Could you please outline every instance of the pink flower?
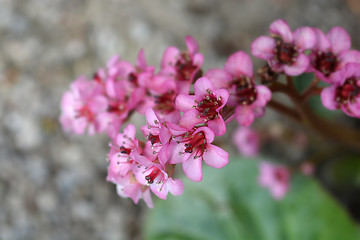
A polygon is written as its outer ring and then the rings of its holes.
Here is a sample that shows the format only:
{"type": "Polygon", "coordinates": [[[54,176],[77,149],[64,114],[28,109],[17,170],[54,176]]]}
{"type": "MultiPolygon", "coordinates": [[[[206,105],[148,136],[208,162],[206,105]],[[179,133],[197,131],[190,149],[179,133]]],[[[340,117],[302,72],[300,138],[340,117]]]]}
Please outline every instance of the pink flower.
{"type": "Polygon", "coordinates": [[[139,152],[133,151],[132,156],[141,166],[134,171],[137,179],[141,184],[150,186],[150,188],[155,195],[162,199],[166,199],[169,192],[175,196],[178,196],[182,194],[184,190],[184,185],[182,181],[178,179],[174,179],[172,176],[174,171],[174,165],[168,164],[166,159],[160,159],[166,157],[166,153],[162,154],[162,153],[151,155],[152,154],[147,154],[148,157],[143,156],[138,153],[139,152]]]}
{"type": "Polygon", "coordinates": [[[176,105],[177,109],[185,113],[180,120],[180,125],[186,128],[190,129],[195,125],[207,123],[208,127],[217,135],[221,135],[225,134],[226,130],[225,123],[220,113],[222,109],[225,105],[229,97],[227,90],[223,89],[215,89],[211,81],[207,77],[202,77],[195,82],[194,87],[195,95],[179,94],[176,99],[176,105]]]}
{"type": "MultiPolygon", "coordinates": [[[[271,98],[271,91],[265,86],[261,85],[257,85],[254,83],[253,68],[252,62],[249,56],[244,52],[240,51],[231,55],[226,62],[224,67],[225,71],[231,75],[232,79],[229,84],[229,95],[230,93],[228,104],[231,106],[236,106],[235,116],[239,124],[246,127],[251,125],[255,118],[256,117],[262,117],[265,111],[264,107],[271,98]]],[[[228,77],[224,76],[225,80],[228,77]]]]}
{"type": "Polygon", "coordinates": [[[343,28],[339,27],[333,27],[326,36],[320,29],[314,28],[313,29],[316,35],[317,40],[312,50],[310,57],[310,62],[309,71],[314,71],[315,75],[320,79],[328,83],[332,83],[332,75],[341,69],[348,63],[352,62],[356,62],[360,63],[360,52],[355,50],[350,50],[351,44],[351,39],[347,32],[343,28]]]}
{"type": "Polygon", "coordinates": [[[113,182],[116,186],[117,191],[118,195],[124,198],[130,197],[134,202],[136,204],[138,203],[139,199],[143,198],[148,207],[153,208],[153,204],[150,192],[150,188],[147,186],[139,183],[136,178],[134,174],[130,172],[123,177],[118,176],[112,178],[108,176],[107,181],[113,182]]]}
{"type": "Polygon", "coordinates": [[[323,105],[327,108],[331,110],[340,109],[348,115],[354,117],[360,118],[360,64],[356,63],[348,63],[344,68],[337,72],[332,75],[333,83],[332,85],[324,89],[321,93],[321,98],[323,105]]]}
{"type": "Polygon", "coordinates": [[[246,127],[238,127],[233,136],[233,141],[235,144],[239,152],[243,155],[247,157],[253,157],[257,155],[259,151],[259,137],[258,133],[254,130],[250,128],[246,127]]]}
{"type": "Polygon", "coordinates": [[[271,194],[275,199],[279,200],[283,198],[286,194],[289,189],[290,173],[286,167],[275,165],[265,162],[261,162],[259,166],[260,170],[258,181],[261,186],[269,189],[271,194]]]}
{"type": "Polygon", "coordinates": [[[103,122],[104,115],[106,112],[108,102],[106,98],[102,95],[103,89],[101,85],[94,81],[89,81],[84,77],[80,77],[71,84],[71,90],[64,93],[61,102],[61,108],[62,112],[60,119],[62,126],[65,130],[77,134],[83,134],[88,127],[88,133],[91,135],[95,133],[104,131],[106,127],[106,123],[103,122]]]}
{"type": "Polygon", "coordinates": [[[280,19],[275,21],[271,24],[269,29],[271,37],[266,36],[262,36],[254,40],[251,45],[251,51],[254,56],[267,61],[274,71],[282,73],[283,72],[287,75],[292,76],[296,76],[301,74],[307,70],[309,63],[309,59],[304,53],[304,51],[313,47],[316,41],[316,37],[312,28],[308,27],[300,27],[293,33],[285,20],[280,19]]]}
{"type": "Polygon", "coordinates": [[[228,162],[228,153],[222,149],[216,146],[211,144],[214,139],[214,132],[207,127],[201,127],[190,130],[180,126],[174,125],[176,124],[167,123],[167,127],[168,127],[172,136],[169,148],[167,150],[170,155],[170,164],[176,164],[181,163],[185,174],[192,181],[202,181],[202,160],[204,160],[207,165],[217,168],[223,168],[228,162]]]}
{"type": "Polygon", "coordinates": [[[123,133],[118,133],[113,141],[110,145],[110,151],[108,154],[109,165],[108,170],[108,176],[113,177],[120,176],[124,176],[135,167],[135,161],[130,157],[130,153],[135,149],[138,149],[139,145],[139,141],[137,140],[135,135],[137,130],[133,124],[129,124],[124,130],[123,133]]]}
{"type": "Polygon", "coordinates": [[[195,39],[190,36],[186,36],[185,41],[188,49],[184,52],[180,52],[177,48],[172,46],[166,49],[163,56],[161,66],[162,72],[174,75],[176,80],[177,88],[177,92],[188,94],[190,86],[196,75],[200,69],[203,62],[203,55],[198,52],[199,47],[195,39]]]}

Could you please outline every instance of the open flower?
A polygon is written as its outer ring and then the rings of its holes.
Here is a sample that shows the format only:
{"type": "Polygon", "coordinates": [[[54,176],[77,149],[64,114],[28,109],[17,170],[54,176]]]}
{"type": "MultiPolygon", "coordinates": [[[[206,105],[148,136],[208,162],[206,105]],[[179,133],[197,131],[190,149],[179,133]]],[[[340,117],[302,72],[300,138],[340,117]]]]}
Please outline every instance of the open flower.
{"type": "Polygon", "coordinates": [[[312,50],[310,57],[310,62],[309,71],[313,71],[319,79],[328,83],[332,83],[332,75],[344,67],[347,63],[354,62],[360,63],[360,52],[355,50],[350,50],[351,44],[351,39],[347,32],[343,28],[339,27],[333,27],[326,36],[320,29],[314,28],[313,29],[316,34],[317,41],[312,50]]]}
{"type": "Polygon", "coordinates": [[[321,93],[321,98],[323,105],[327,108],[331,110],[340,109],[345,113],[350,116],[360,118],[360,64],[356,63],[349,63],[342,69],[331,77],[334,79],[332,85],[324,89],[321,93]]]}
{"type": "Polygon", "coordinates": [[[60,117],[60,121],[63,128],[67,131],[77,134],[83,134],[87,128],[90,135],[96,132],[101,132],[106,129],[107,125],[103,120],[105,117],[108,101],[106,97],[102,95],[103,90],[102,86],[95,81],[89,81],[84,77],[80,77],[71,84],[71,90],[64,93],[61,102],[61,107],[62,113],[60,117]]]}
{"type": "Polygon", "coordinates": [[[280,19],[273,22],[270,26],[270,37],[266,36],[262,36],[254,40],[251,45],[251,51],[254,56],[266,60],[273,70],[280,73],[284,72],[287,75],[292,76],[296,76],[301,74],[307,70],[309,64],[309,60],[304,51],[313,47],[316,41],[316,37],[312,28],[308,27],[300,27],[293,33],[285,20],[280,19]]]}
{"type": "Polygon", "coordinates": [[[198,52],[199,47],[198,44],[194,38],[190,36],[186,36],[185,41],[187,47],[187,51],[181,52],[177,48],[172,46],[167,48],[164,53],[161,64],[162,72],[176,76],[175,77],[178,92],[188,94],[190,86],[200,69],[204,59],[202,54],[198,52]]]}
{"type": "Polygon", "coordinates": [[[176,164],[181,163],[185,174],[192,181],[202,181],[202,160],[211,167],[220,168],[224,167],[228,162],[228,153],[219,147],[211,144],[214,139],[214,134],[212,130],[207,127],[201,127],[194,129],[189,129],[169,123],[167,125],[172,135],[171,142],[168,151],[170,155],[170,164],[176,164]]]}
{"type": "Polygon", "coordinates": [[[194,87],[195,95],[191,95],[179,94],[176,99],[176,105],[177,109],[185,113],[180,120],[180,125],[190,129],[194,126],[200,124],[207,123],[208,127],[217,135],[223,135],[226,131],[226,127],[223,119],[221,115],[221,111],[225,105],[229,97],[227,90],[223,89],[215,89],[211,81],[207,77],[202,77],[195,82],[194,87]]]}
{"type": "Polygon", "coordinates": [[[260,169],[259,176],[258,180],[260,185],[264,187],[269,189],[271,194],[275,199],[279,200],[283,198],[286,194],[289,189],[290,173],[286,167],[282,166],[274,165],[266,162],[262,162],[259,166],[260,169]]]}
{"type": "MultiPolygon", "coordinates": [[[[254,80],[253,71],[253,65],[249,55],[242,51],[238,51],[230,56],[227,60],[224,67],[225,71],[231,75],[232,79],[228,84],[229,98],[228,105],[236,107],[235,116],[239,124],[246,127],[251,125],[255,118],[263,116],[265,109],[264,107],[271,98],[271,92],[265,85],[256,85],[254,80]]],[[[225,79],[228,78],[224,76],[225,79]]]]}

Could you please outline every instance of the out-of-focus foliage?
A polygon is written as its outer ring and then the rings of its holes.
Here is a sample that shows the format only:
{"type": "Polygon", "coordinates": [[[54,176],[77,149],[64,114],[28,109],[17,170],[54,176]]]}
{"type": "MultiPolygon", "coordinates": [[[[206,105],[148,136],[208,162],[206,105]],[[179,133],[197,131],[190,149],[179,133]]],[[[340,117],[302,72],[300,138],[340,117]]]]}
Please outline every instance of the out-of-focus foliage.
{"type": "Polygon", "coordinates": [[[250,160],[234,159],[222,169],[204,168],[204,180],[200,183],[195,183],[185,180],[185,191],[183,195],[178,197],[169,196],[169,200],[156,202],[154,210],[149,210],[146,220],[144,236],[149,240],[174,239],[180,239],[213,240],[217,239],[228,240],[240,239],[253,240],[305,240],[309,239],[324,240],[349,240],[360,239],[360,230],[351,220],[345,212],[314,180],[299,176],[293,178],[290,192],[283,200],[278,202],[272,199],[268,191],[259,187],[257,183],[257,162],[250,160]]]}

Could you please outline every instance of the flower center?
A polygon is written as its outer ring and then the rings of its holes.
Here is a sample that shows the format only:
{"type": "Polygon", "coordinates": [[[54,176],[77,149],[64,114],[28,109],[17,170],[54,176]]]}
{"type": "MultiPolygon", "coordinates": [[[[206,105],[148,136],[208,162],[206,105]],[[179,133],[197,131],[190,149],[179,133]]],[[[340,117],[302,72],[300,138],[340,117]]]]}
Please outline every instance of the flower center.
{"type": "Polygon", "coordinates": [[[194,150],[197,150],[196,155],[198,156],[202,156],[205,150],[205,146],[206,142],[205,135],[203,132],[199,132],[194,135],[191,135],[187,141],[187,142],[185,145],[185,152],[188,153],[193,153],[194,150]]]}
{"type": "Polygon", "coordinates": [[[145,175],[145,180],[147,180],[148,184],[150,184],[154,183],[154,181],[162,172],[156,167],[152,167],[148,170],[151,170],[151,173],[146,176],[145,175]]]}
{"type": "Polygon", "coordinates": [[[173,91],[168,91],[170,92],[161,95],[155,96],[154,95],[155,101],[155,105],[154,109],[159,111],[163,113],[168,113],[173,111],[174,109],[174,104],[175,92],[173,91]]]}
{"type": "Polygon", "coordinates": [[[287,64],[289,65],[295,62],[297,57],[298,53],[295,46],[292,44],[288,43],[284,43],[282,39],[276,39],[277,44],[275,50],[276,55],[276,59],[282,64],[287,64]]]}
{"type": "Polygon", "coordinates": [[[135,85],[136,87],[140,86],[138,84],[138,79],[137,75],[133,72],[131,72],[128,76],[128,81],[135,85]]]}
{"type": "Polygon", "coordinates": [[[95,120],[95,116],[94,115],[91,111],[87,105],[85,105],[77,111],[77,113],[76,118],[81,117],[85,117],[89,122],[93,122],[95,120]]]}
{"type": "Polygon", "coordinates": [[[337,87],[335,97],[335,101],[341,104],[353,103],[355,100],[355,98],[360,97],[360,78],[356,78],[354,77],[346,80],[342,86],[337,87]]]}
{"type": "Polygon", "coordinates": [[[113,113],[118,114],[116,115],[120,115],[126,111],[126,104],[122,102],[113,102],[115,103],[110,103],[108,107],[107,106],[107,111],[113,113]]]}
{"type": "Polygon", "coordinates": [[[338,60],[336,56],[332,53],[330,52],[322,53],[324,52],[320,52],[316,54],[315,67],[315,68],[321,72],[327,77],[332,73],[335,72],[338,62],[338,60]]]}
{"type": "Polygon", "coordinates": [[[127,148],[123,147],[125,146],[120,146],[119,150],[120,148],[120,153],[129,155],[131,153],[131,149],[127,148]]]}
{"type": "Polygon", "coordinates": [[[191,80],[192,77],[194,72],[197,70],[197,66],[194,65],[190,56],[188,53],[181,53],[180,58],[176,61],[175,66],[177,72],[176,74],[176,78],[177,80],[186,81],[191,80]]]}
{"type": "Polygon", "coordinates": [[[222,104],[221,97],[216,98],[216,96],[208,90],[208,92],[209,94],[204,97],[204,99],[197,104],[196,109],[201,113],[201,117],[205,117],[209,120],[213,120],[218,114],[218,112],[216,111],[222,104]]]}
{"type": "Polygon", "coordinates": [[[160,143],[160,140],[159,135],[154,135],[150,133],[148,137],[148,141],[150,141],[152,145],[157,144],[155,143],[160,143]]]}
{"type": "Polygon", "coordinates": [[[240,79],[235,79],[233,82],[236,88],[236,92],[237,100],[239,104],[248,105],[252,104],[256,99],[257,97],[257,92],[255,86],[255,85],[250,79],[250,78],[245,77],[240,79]]]}
{"type": "Polygon", "coordinates": [[[286,172],[281,169],[276,169],[274,175],[275,175],[275,179],[280,182],[286,182],[288,177],[286,173],[286,172]]]}

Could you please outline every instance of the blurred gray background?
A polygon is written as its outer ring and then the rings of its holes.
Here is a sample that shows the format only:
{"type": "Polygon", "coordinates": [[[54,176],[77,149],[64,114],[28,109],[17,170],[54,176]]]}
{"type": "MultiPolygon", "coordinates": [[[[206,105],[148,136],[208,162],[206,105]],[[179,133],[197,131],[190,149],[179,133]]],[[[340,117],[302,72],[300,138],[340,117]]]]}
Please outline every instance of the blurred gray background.
{"type": "Polygon", "coordinates": [[[140,48],[144,48],[149,63],[158,66],[163,52],[167,46],[174,45],[185,49],[184,37],[189,34],[196,38],[205,57],[204,69],[222,67],[228,55],[237,50],[249,51],[251,41],[258,36],[267,34],[269,25],[274,19],[285,18],[293,29],[303,25],[316,26],[327,32],[333,25],[343,26],[352,36],[354,49],[360,46],[360,2],[356,0],[192,0],[185,1],[175,0],[89,0],[0,0],[0,240],[17,239],[143,239],[141,232],[145,208],[142,204],[135,206],[130,199],[121,199],[116,195],[115,186],[105,181],[107,164],[105,158],[108,151],[108,139],[105,134],[92,137],[69,137],[63,133],[58,123],[60,97],[78,75],[90,76],[112,56],[118,54],[133,63],[140,48]]]}

